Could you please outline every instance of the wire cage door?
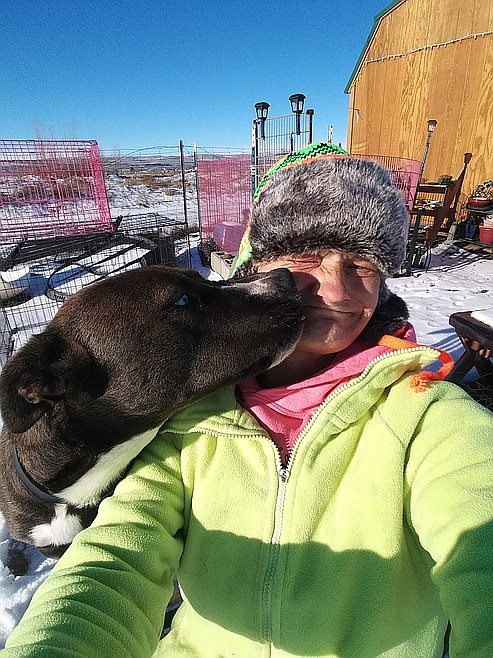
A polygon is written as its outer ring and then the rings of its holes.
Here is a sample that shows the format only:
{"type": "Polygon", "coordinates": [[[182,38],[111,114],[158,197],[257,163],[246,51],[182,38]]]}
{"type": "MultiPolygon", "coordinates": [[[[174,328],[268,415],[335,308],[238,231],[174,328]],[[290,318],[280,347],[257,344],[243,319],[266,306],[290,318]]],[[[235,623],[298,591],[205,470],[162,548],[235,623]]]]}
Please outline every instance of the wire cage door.
{"type": "Polygon", "coordinates": [[[56,141],[44,140],[0,140],[0,239],[2,243],[16,243],[33,239],[80,235],[92,233],[109,232],[113,230],[103,175],[98,145],[96,141],[82,140],[56,141]]]}

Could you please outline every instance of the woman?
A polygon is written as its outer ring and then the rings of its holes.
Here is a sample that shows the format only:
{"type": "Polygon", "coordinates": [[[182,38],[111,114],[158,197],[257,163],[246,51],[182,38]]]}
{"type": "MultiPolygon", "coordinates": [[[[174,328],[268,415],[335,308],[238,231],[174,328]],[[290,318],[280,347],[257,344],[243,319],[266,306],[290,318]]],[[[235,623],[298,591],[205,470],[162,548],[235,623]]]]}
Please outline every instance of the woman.
{"type": "Polygon", "coordinates": [[[242,657],[335,656],[348,658],[441,656],[448,619],[451,623],[451,657],[493,656],[493,472],[492,415],[454,385],[438,381],[446,369],[434,374],[425,369],[444,354],[410,342],[405,303],[387,290],[384,279],[398,270],[404,257],[408,214],[387,173],[376,163],[332,156],[332,147],[318,143],[289,156],[264,178],[252,206],[246,262],[239,268],[242,272],[288,267],[294,274],[304,304],[305,328],[295,352],[281,364],[233,390],[223,390],[187,408],[168,421],[138,459],[113,496],[102,503],[94,526],[81,533],[35,596],[29,610],[7,643],[6,656],[102,656],[242,657]],[[164,611],[177,574],[184,598],[169,634],[159,642],[164,611]]]}

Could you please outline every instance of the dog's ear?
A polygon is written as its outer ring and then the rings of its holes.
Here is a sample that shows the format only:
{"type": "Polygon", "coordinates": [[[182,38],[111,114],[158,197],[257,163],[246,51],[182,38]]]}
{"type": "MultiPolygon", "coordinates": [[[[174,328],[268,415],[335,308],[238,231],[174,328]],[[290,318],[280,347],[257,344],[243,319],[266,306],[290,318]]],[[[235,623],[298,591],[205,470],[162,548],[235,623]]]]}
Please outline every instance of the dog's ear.
{"type": "Polygon", "coordinates": [[[2,371],[0,378],[0,409],[5,426],[14,433],[25,432],[69,392],[73,392],[74,381],[86,370],[86,376],[94,361],[86,349],[78,343],[69,345],[63,337],[56,333],[46,331],[41,334],[32,336],[28,342],[8,360],[2,371]]]}

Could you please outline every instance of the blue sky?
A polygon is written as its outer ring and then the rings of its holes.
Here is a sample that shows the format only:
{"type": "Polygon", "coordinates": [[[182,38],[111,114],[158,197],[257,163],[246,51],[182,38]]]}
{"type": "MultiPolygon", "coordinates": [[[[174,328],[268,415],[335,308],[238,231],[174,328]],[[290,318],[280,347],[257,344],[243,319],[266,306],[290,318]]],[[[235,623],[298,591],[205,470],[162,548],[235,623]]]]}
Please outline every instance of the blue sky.
{"type": "Polygon", "coordinates": [[[390,0],[291,0],[263,2],[255,0],[153,0],[105,0],[78,2],[71,0],[1,0],[0,40],[2,101],[0,115],[0,139],[96,139],[102,149],[131,149],[176,145],[182,138],[187,145],[195,140],[199,146],[238,147],[249,146],[255,101],[264,100],[270,103],[270,117],[290,113],[288,98],[291,93],[305,93],[306,107],[314,108],[314,139],[327,139],[328,124],[334,125],[333,141],[345,144],[349,96],[343,92],[374,23],[374,17],[388,5],[390,0]]]}

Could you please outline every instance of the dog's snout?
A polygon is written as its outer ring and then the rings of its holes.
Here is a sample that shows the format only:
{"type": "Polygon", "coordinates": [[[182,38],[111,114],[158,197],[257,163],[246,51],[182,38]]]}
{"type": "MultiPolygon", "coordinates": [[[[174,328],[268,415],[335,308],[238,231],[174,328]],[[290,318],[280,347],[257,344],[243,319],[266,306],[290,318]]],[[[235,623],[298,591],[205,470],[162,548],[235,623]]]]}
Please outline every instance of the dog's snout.
{"type": "Polygon", "coordinates": [[[260,274],[261,277],[267,279],[272,278],[276,280],[281,283],[285,282],[289,285],[294,285],[294,279],[292,274],[290,270],[286,268],[277,268],[260,274]]]}
{"type": "Polygon", "coordinates": [[[277,291],[286,292],[291,295],[297,295],[297,290],[293,275],[287,268],[278,268],[264,273],[259,273],[250,277],[238,281],[242,283],[248,284],[253,293],[256,291],[260,293],[271,291],[277,291]]]}

